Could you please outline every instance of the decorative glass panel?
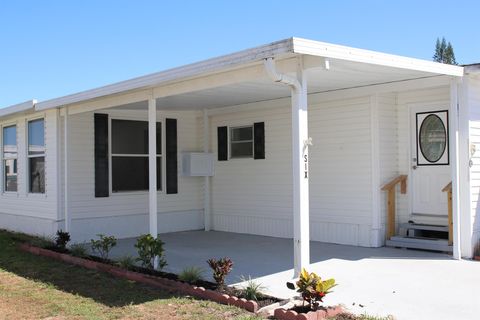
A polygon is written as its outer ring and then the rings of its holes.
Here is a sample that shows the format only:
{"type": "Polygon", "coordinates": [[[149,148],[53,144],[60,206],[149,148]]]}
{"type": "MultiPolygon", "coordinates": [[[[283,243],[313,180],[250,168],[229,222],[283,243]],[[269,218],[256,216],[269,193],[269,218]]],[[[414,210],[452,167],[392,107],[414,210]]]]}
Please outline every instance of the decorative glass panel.
{"type": "Polygon", "coordinates": [[[29,155],[45,154],[45,144],[44,121],[42,118],[37,120],[33,120],[28,123],[28,151],[29,155]]]}
{"type": "Polygon", "coordinates": [[[444,125],[442,120],[438,116],[434,114],[429,114],[423,121],[420,128],[419,137],[419,146],[423,156],[428,162],[434,163],[441,159],[446,149],[447,142],[447,138],[446,129],[444,125]]]}
{"type": "Polygon", "coordinates": [[[33,157],[29,158],[30,180],[30,188],[29,193],[45,193],[45,157],[33,157]]]}

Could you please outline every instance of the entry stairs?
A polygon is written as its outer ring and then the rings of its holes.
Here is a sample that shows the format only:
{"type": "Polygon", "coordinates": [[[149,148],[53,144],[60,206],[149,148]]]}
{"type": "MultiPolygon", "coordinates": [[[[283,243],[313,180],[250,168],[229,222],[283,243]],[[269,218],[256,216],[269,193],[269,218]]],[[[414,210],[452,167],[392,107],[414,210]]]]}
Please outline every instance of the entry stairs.
{"type": "Polygon", "coordinates": [[[447,252],[451,253],[453,251],[453,247],[449,245],[448,236],[449,229],[448,226],[425,224],[410,221],[399,225],[399,235],[392,236],[390,239],[386,241],[386,246],[392,247],[403,248],[418,249],[434,251],[447,252]]]}

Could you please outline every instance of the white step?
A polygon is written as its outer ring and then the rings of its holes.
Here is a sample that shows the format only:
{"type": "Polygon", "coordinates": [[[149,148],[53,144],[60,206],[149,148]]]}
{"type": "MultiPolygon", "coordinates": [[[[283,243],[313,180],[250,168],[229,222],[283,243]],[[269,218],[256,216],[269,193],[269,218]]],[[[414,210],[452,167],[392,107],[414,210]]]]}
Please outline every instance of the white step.
{"type": "Polygon", "coordinates": [[[404,224],[400,224],[400,228],[409,229],[421,230],[432,231],[448,232],[449,231],[448,226],[436,225],[425,224],[413,223],[402,223],[404,224]]]}
{"type": "Polygon", "coordinates": [[[452,252],[453,250],[452,246],[448,245],[448,240],[427,238],[409,237],[394,236],[389,240],[386,241],[386,245],[392,247],[400,247],[405,248],[420,249],[436,251],[448,252],[452,252]]]}

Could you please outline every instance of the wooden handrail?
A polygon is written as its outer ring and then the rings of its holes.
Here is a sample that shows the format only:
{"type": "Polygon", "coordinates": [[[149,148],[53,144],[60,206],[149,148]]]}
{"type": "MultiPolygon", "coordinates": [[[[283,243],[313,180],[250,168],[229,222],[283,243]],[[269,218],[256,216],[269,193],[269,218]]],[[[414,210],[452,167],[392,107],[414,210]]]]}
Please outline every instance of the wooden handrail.
{"type": "Polygon", "coordinates": [[[448,229],[449,227],[448,236],[448,241],[449,245],[453,245],[453,214],[452,193],[452,182],[451,182],[445,186],[442,190],[442,192],[447,192],[448,202],[448,229]]]}
{"type": "Polygon", "coordinates": [[[452,182],[448,183],[442,190],[442,192],[451,192],[452,190],[452,182]]]}
{"type": "Polygon", "coordinates": [[[399,183],[401,183],[401,192],[402,194],[406,194],[407,188],[407,183],[406,185],[407,179],[407,175],[399,175],[386,184],[381,188],[382,191],[386,191],[393,188],[399,183]]]}
{"type": "Polygon", "coordinates": [[[407,175],[399,175],[386,184],[380,189],[383,191],[387,191],[387,239],[389,239],[395,235],[395,229],[396,203],[395,194],[396,196],[395,188],[398,183],[401,185],[400,190],[401,194],[406,194],[407,190],[407,175]]]}

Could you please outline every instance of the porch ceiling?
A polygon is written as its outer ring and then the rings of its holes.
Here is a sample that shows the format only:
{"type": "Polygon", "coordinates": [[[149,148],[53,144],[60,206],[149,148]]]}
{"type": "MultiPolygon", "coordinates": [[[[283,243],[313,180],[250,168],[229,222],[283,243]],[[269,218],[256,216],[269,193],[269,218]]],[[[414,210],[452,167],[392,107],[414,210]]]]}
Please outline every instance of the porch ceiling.
{"type": "MultiPolygon", "coordinates": [[[[403,81],[442,76],[434,73],[399,68],[333,59],[329,59],[329,70],[326,69],[324,60],[318,65],[310,66],[307,70],[308,94],[317,93],[389,83],[400,83],[403,81]]],[[[161,110],[192,110],[211,109],[290,97],[290,90],[287,86],[273,82],[264,74],[260,74],[256,79],[200,90],[157,98],[157,108],[161,110]]],[[[139,102],[116,107],[120,109],[133,110],[146,108],[146,102],[139,102]]],[[[292,76],[294,72],[284,72],[292,76]]]]}

